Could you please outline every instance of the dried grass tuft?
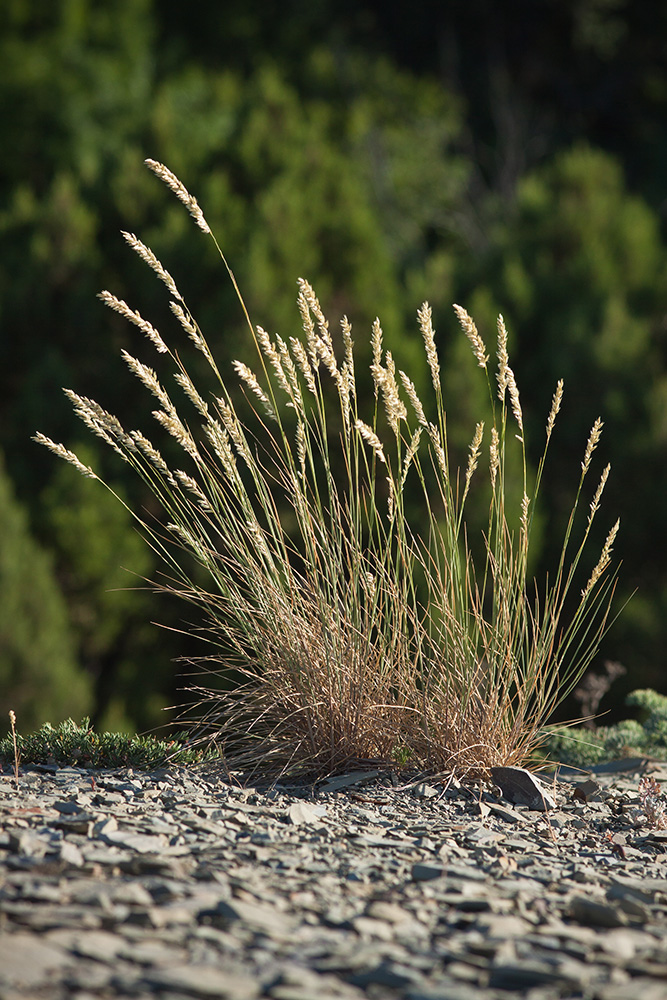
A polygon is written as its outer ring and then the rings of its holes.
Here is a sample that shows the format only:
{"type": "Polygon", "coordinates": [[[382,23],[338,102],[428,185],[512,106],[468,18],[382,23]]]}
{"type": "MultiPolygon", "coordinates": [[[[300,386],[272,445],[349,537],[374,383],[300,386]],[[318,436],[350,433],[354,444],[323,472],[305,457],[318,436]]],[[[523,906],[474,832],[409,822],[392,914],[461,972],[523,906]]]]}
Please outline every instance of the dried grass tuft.
{"type": "MultiPolygon", "coordinates": [[[[608,572],[618,521],[611,530],[595,567],[571,611],[579,566],[609,473],[607,466],[589,505],[585,527],[575,547],[575,516],[603,425],[598,418],[590,434],[557,569],[541,589],[526,576],[531,533],[545,459],[563,397],[563,382],[558,382],[546,423],[546,442],[535,476],[529,477],[519,392],[509,360],[505,322],[498,319],[498,396],[491,389],[486,346],[469,314],[458,305],[454,308],[487,382],[492,410],[489,449],[489,514],[479,565],[472,556],[466,506],[484,446],[485,423],[475,425],[460,493],[458,469],[451,469],[435,333],[428,303],[417,313],[432,385],[431,399],[421,399],[413,381],[384,349],[379,319],[371,328],[371,373],[376,395],[368,409],[358,397],[352,329],[346,317],[341,322],[343,357],[337,356],[328,321],[310,284],[299,279],[298,304],[304,336],[272,340],[262,327],[253,327],[238,293],[258,353],[256,370],[237,360],[233,367],[240,384],[233,392],[219,373],[209,347],[172,278],[136,235],[124,237],[168,289],[175,318],[210,365],[215,392],[203,393],[193,384],[179,350],[170,350],[158,332],[120,299],[103,292],[102,300],[140,329],[174,369],[191,421],[183,417],[154,370],[125,352],[126,364],[161,404],[153,415],[183,451],[183,468],[172,469],[142,431],[125,432],[119,420],[85,397],[67,391],[79,417],[142,476],[164,510],[163,528],[153,526],[135,514],[148,540],[166,563],[172,581],[156,585],[200,610],[212,652],[201,664],[202,678],[194,687],[194,717],[202,737],[217,744],[227,767],[320,775],[367,764],[486,775],[493,765],[524,764],[544,736],[544,724],[558,703],[578,684],[606,629],[615,578],[608,572]],[[517,422],[523,460],[521,490],[508,489],[508,417],[517,422]],[[508,510],[508,494],[522,496],[518,510],[508,510]]],[[[147,165],[177,195],[204,233],[211,233],[197,202],[165,166],[150,160],[147,165]]],[[[38,433],[35,439],[88,475],[98,477],[71,452],[38,433]]]]}

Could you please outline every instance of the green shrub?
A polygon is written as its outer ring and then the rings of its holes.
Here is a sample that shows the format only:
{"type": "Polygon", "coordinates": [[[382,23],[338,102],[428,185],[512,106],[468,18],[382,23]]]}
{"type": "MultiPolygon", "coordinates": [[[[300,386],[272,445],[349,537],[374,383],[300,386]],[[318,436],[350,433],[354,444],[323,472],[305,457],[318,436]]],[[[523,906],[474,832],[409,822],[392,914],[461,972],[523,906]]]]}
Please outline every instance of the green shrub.
{"type": "Polygon", "coordinates": [[[649,755],[663,759],[667,758],[667,697],[650,689],[634,691],[627,696],[626,704],[631,707],[638,707],[643,710],[639,720],[627,719],[611,726],[588,729],[573,727],[552,727],[542,749],[551,761],[579,767],[585,767],[627,756],[649,755]]]}

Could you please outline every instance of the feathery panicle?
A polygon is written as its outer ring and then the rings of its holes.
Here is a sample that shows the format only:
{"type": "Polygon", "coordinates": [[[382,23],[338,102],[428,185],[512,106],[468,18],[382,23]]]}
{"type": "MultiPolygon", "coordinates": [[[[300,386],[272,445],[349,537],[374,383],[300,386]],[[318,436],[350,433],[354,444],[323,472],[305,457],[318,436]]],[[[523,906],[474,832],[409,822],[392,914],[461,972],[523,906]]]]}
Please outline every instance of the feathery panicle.
{"type": "Polygon", "coordinates": [[[302,321],[302,325],[306,336],[307,351],[310,356],[312,364],[316,370],[319,366],[319,360],[316,349],[316,339],[314,322],[304,290],[299,281],[299,290],[297,302],[302,321]]]}
{"type": "Polygon", "coordinates": [[[122,235],[128,243],[148,266],[156,273],[158,277],[165,285],[171,294],[177,299],[181,300],[182,298],[176,286],[174,279],[161,263],[150,248],[145,245],[136,235],[122,230],[122,235]]]}
{"type": "Polygon", "coordinates": [[[345,362],[348,372],[354,374],[354,344],[352,338],[352,327],[346,315],[341,319],[341,329],[345,354],[345,362]]]}
{"type": "Polygon", "coordinates": [[[79,395],[68,389],[64,389],[65,394],[73,405],[76,413],[89,429],[113,448],[125,462],[129,460],[123,449],[132,452],[137,452],[137,447],[132,438],[126,433],[117,417],[109,413],[93,400],[79,395]]]}
{"type": "Polygon", "coordinates": [[[373,364],[375,367],[380,368],[382,363],[382,344],[383,334],[379,318],[377,316],[372,324],[371,344],[372,348],[373,364]]]}
{"type": "Polygon", "coordinates": [[[179,372],[174,375],[175,381],[179,384],[189,399],[204,418],[208,420],[209,414],[209,409],[208,405],[201,396],[195,387],[187,373],[183,372],[179,372]]]}
{"type": "Polygon", "coordinates": [[[153,173],[169,187],[176,196],[185,206],[199,228],[206,233],[210,233],[211,231],[195,198],[191,196],[180,180],[164,165],[152,159],[146,159],[144,162],[153,173]]]}
{"type": "Polygon", "coordinates": [[[255,517],[250,517],[244,526],[247,537],[252,540],[258,554],[264,559],[270,562],[272,561],[271,553],[267,544],[264,532],[255,517]]]}
{"type": "Polygon", "coordinates": [[[196,480],[181,470],[175,470],[175,475],[179,481],[195,498],[200,509],[206,512],[212,512],[213,510],[208,500],[196,480]]]}
{"type": "Polygon", "coordinates": [[[320,338],[322,339],[333,354],[333,344],[329,328],[329,323],[324,315],[317,297],[312,287],[305,279],[299,278],[298,281],[300,292],[308,308],[314,317],[318,325],[320,338]]]}
{"type": "Polygon", "coordinates": [[[204,429],[207,436],[217,456],[222,464],[222,467],[226,475],[232,480],[236,480],[237,474],[236,460],[230,444],[230,438],[226,429],[221,425],[219,421],[213,418],[209,418],[204,429]]]}
{"type": "Polygon", "coordinates": [[[351,405],[352,401],[357,399],[354,359],[354,345],[351,325],[346,315],[341,321],[341,329],[344,347],[345,359],[339,382],[339,390],[345,416],[346,426],[349,432],[351,405]]]}
{"type": "Polygon", "coordinates": [[[290,395],[293,402],[287,405],[298,407],[302,406],[302,399],[301,388],[295,363],[286,343],[279,335],[276,335],[276,344],[280,360],[285,374],[287,378],[288,386],[286,390],[290,395]]]}
{"type": "MultiPolygon", "coordinates": [[[[506,392],[509,391],[511,407],[515,418],[520,429],[523,434],[523,421],[518,389],[514,373],[510,366],[507,346],[508,336],[506,327],[503,317],[499,314],[497,322],[497,329],[498,333],[497,342],[498,372],[497,371],[498,397],[504,404],[506,392]]],[[[462,321],[463,327],[466,331],[466,327],[462,321]]]]}
{"type": "Polygon", "coordinates": [[[195,345],[199,350],[206,354],[207,350],[203,337],[189,315],[185,311],[179,303],[171,301],[170,308],[172,312],[195,345]]]}
{"type": "Polygon", "coordinates": [[[354,375],[346,361],[343,368],[337,371],[336,379],[339,396],[346,432],[348,435],[351,427],[351,400],[356,394],[354,375]]]}
{"type": "Polygon", "coordinates": [[[472,477],[478,465],[484,428],[484,422],[478,422],[476,425],[474,436],[469,448],[469,455],[465,478],[464,497],[467,495],[472,477]]]}
{"type": "Polygon", "coordinates": [[[153,416],[195,461],[201,462],[201,458],[199,455],[195,442],[192,436],[174,411],[167,413],[161,410],[153,411],[153,416]]]}
{"type": "Polygon", "coordinates": [[[355,422],[355,427],[364,441],[371,447],[375,455],[383,464],[387,464],[381,441],[372,428],[358,418],[355,422]]]}
{"type": "Polygon", "coordinates": [[[310,391],[313,395],[317,395],[317,388],[314,373],[306,350],[302,342],[296,338],[291,337],[290,342],[292,353],[310,391]]]}
{"type": "Polygon", "coordinates": [[[387,515],[389,522],[393,521],[396,515],[396,499],[394,482],[391,476],[387,476],[386,480],[388,488],[387,501],[387,515]]]}
{"type": "Polygon", "coordinates": [[[419,426],[412,436],[409,446],[404,458],[402,474],[400,484],[401,488],[404,486],[410,467],[418,450],[422,432],[422,428],[419,426]]]}
{"type": "Polygon", "coordinates": [[[339,382],[339,373],[328,322],[323,313],[318,299],[309,283],[305,279],[299,278],[299,305],[307,340],[307,348],[313,367],[317,370],[321,359],[336,382],[339,382]],[[319,334],[315,332],[311,316],[315,318],[319,330],[319,334]]]}
{"type": "Polygon", "coordinates": [[[276,354],[274,345],[271,343],[269,335],[259,324],[255,329],[255,333],[259,344],[266,357],[273,361],[273,356],[276,354]]]}
{"type": "Polygon", "coordinates": [[[521,503],[521,509],[520,522],[524,536],[527,535],[528,529],[528,514],[530,499],[526,493],[524,492],[521,503]]]}
{"type": "Polygon", "coordinates": [[[250,459],[250,454],[240,421],[233,407],[221,397],[215,397],[224,429],[238,453],[242,455],[246,461],[250,459]]]}
{"type": "Polygon", "coordinates": [[[422,404],[413,382],[409,378],[404,371],[400,371],[399,374],[406,394],[421,426],[426,428],[428,424],[426,419],[422,404]]]}
{"type": "Polygon", "coordinates": [[[290,396],[293,394],[284,370],[282,360],[274,344],[272,343],[268,334],[261,326],[257,326],[256,331],[257,339],[264,355],[270,363],[275,373],[278,382],[281,388],[290,396]]]}
{"type": "Polygon", "coordinates": [[[395,376],[395,365],[391,353],[387,351],[385,375],[381,383],[387,419],[394,433],[398,436],[400,421],[407,419],[407,410],[399,395],[399,391],[395,376]]]}
{"type": "Polygon", "coordinates": [[[484,342],[476,327],[475,323],[464,308],[455,304],[453,307],[456,313],[463,331],[471,343],[474,354],[480,367],[485,368],[489,359],[486,350],[484,342]]]}
{"type": "Polygon", "coordinates": [[[604,470],[590,506],[590,510],[588,520],[588,525],[589,527],[599,507],[600,501],[612,466],[608,463],[604,470]]]}
{"type": "Polygon", "coordinates": [[[620,526],[620,519],[618,519],[610,531],[604,544],[600,558],[585,588],[582,592],[582,599],[587,597],[611,561],[611,554],[614,541],[620,526]]]}
{"type": "Polygon", "coordinates": [[[422,306],[418,311],[418,319],[420,328],[424,342],[427,359],[431,373],[432,382],[437,394],[440,389],[440,368],[432,323],[432,311],[428,302],[424,302],[422,306]]]}
{"type": "Polygon", "coordinates": [[[500,467],[499,444],[499,436],[495,425],[491,431],[491,439],[489,453],[489,461],[492,490],[495,490],[498,472],[500,467]]]}
{"type": "Polygon", "coordinates": [[[371,340],[373,360],[370,366],[370,370],[373,377],[375,398],[377,399],[379,394],[380,389],[386,376],[386,372],[382,364],[382,344],[383,334],[379,319],[377,316],[373,323],[371,340]]]}
{"type": "Polygon", "coordinates": [[[159,353],[167,353],[168,349],[161,336],[157,330],[147,321],[143,319],[139,313],[130,309],[126,302],[118,298],[106,290],[98,294],[98,298],[114,311],[118,313],[139,328],[154,345],[159,353]]]}
{"type": "Polygon", "coordinates": [[[171,485],[176,486],[176,482],[173,477],[171,472],[168,467],[161,454],[141,432],[135,430],[130,433],[137,446],[150,462],[167,480],[171,485]]]}
{"type": "Polygon", "coordinates": [[[31,438],[36,442],[46,447],[55,454],[72,465],[83,475],[88,478],[95,479],[99,478],[90,467],[83,464],[73,452],[67,449],[61,444],[55,442],[40,432],[38,432],[31,438]]]}
{"type": "Polygon", "coordinates": [[[305,426],[302,420],[299,420],[297,424],[296,435],[297,460],[299,465],[300,475],[302,479],[305,479],[306,459],[306,435],[305,426]]]}
{"type": "Polygon", "coordinates": [[[595,421],[588,438],[584,458],[581,465],[583,475],[585,476],[590,466],[592,455],[600,439],[603,426],[603,422],[599,416],[595,421]]]}
{"type": "Polygon", "coordinates": [[[498,392],[498,397],[501,401],[504,401],[508,383],[509,358],[507,345],[508,337],[507,330],[502,315],[499,315],[497,322],[497,332],[498,330],[497,345],[498,370],[497,374],[498,392]]]}
{"type": "Polygon", "coordinates": [[[522,434],[523,432],[523,426],[522,411],[520,403],[519,392],[512,369],[507,367],[507,384],[513,413],[522,434]]]}
{"type": "Polygon", "coordinates": [[[447,456],[443,446],[439,430],[433,423],[429,423],[427,427],[434,453],[435,453],[437,467],[442,475],[445,482],[449,482],[449,472],[447,456]]]}
{"type": "Polygon", "coordinates": [[[164,409],[170,412],[174,411],[174,407],[168,395],[160,384],[155,371],[138,360],[123,349],[121,355],[131,370],[160,402],[164,409]]]}
{"type": "Polygon", "coordinates": [[[556,390],[552,399],[552,404],[547,423],[546,432],[547,440],[549,440],[554,426],[557,415],[560,409],[562,400],[564,383],[563,379],[560,379],[557,384],[556,390]]]}
{"type": "Polygon", "coordinates": [[[340,374],[331,339],[318,336],[315,341],[315,349],[318,356],[323,362],[333,379],[339,383],[340,374]]]}
{"type": "Polygon", "coordinates": [[[273,406],[259,384],[255,374],[242,362],[235,360],[232,365],[242,381],[246,383],[251,390],[258,398],[262,403],[266,413],[271,419],[277,419],[273,406]]]}

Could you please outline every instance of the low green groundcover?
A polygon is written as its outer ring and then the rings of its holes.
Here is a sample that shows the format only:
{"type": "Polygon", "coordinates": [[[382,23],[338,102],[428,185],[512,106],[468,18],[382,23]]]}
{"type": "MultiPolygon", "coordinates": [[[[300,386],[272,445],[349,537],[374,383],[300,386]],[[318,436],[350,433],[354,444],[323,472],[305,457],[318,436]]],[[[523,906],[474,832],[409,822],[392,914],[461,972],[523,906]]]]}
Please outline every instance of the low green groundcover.
{"type": "MultiPolygon", "coordinates": [[[[177,736],[172,740],[162,740],[152,736],[133,736],[122,733],[97,733],[93,730],[89,718],[84,718],[78,726],[71,718],[54,727],[49,723],[44,724],[36,733],[26,736],[17,733],[16,741],[20,761],[24,763],[68,765],[72,766],[105,768],[126,767],[149,770],[167,763],[174,765],[190,765],[202,762],[207,754],[201,749],[193,749],[186,746],[184,737],[177,736]]],[[[14,748],[11,732],[0,741],[0,762],[14,763],[14,748]]]]}
{"type": "Polygon", "coordinates": [[[667,760],[667,697],[651,689],[633,691],[625,701],[628,706],[640,709],[639,720],[627,719],[609,727],[602,726],[592,729],[577,727],[555,727],[544,745],[544,751],[550,759],[568,765],[585,767],[623,757],[647,755],[667,760]]]}

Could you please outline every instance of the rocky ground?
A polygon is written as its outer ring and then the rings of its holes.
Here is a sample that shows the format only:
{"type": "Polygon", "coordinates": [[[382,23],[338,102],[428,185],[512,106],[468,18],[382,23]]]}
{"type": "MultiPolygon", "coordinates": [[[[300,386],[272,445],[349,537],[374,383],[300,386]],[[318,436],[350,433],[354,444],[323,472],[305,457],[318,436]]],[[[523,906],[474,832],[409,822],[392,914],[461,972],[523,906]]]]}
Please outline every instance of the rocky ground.
{"type": "Polygon", "coordinates": [[[388,775],[348,775],[311,787],[238,787],[229,781],[174,768],[148,773],[22,767],[17,790],[11,773],[0,774],[0,1000],[128,997],[317,1000],[368,998],[407,1000],[495,1000],[582,997],[594,1000],[662,1000],[667,994],[667,832],[649,826],[638,795],[639,771],[653,767],[657,781],[667,780],[667,767],[636,761],[593,775],[572,775],[548,785],[547,811],[500,774],[497,787],[476,788],[432,779],[409,784],[388,775]]]}

